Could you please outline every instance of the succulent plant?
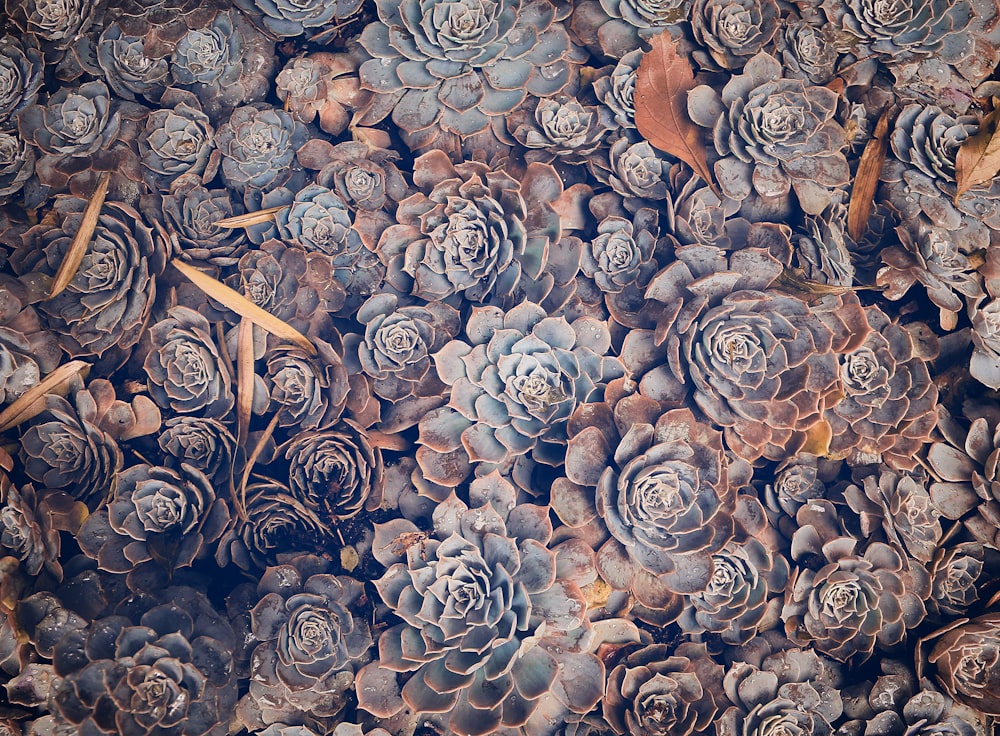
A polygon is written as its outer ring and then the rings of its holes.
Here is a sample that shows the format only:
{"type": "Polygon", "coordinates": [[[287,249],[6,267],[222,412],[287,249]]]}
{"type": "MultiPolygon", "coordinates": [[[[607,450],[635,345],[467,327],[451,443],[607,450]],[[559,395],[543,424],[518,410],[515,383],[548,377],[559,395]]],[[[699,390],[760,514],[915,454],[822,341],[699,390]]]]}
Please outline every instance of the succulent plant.
{"type": "Polygon", "coordinates": [[[570,26],[572,31],[594,54],[619,59],[640,47],[641,41],[663,31],[669,26],[688,18],[688,7],[679,0],[585,0],[574,5],[570,26]]]}
{"type": "Polygon", "coordinates": [[[21,137],[16,130],[6,131],[0,130],[0,201],[8,201],[15,194],[24,188],[34,173],[36,155],[34,147],[21,137]]]}
{"type": "Polygon", "coordinates": [[[403,621],[384,631],[379,638],[379,660],[358,673],[359,706],[382,718],[396,714],[405,704],[418,713],[442,713],[454,732],[480,736],[502,727],[515,729],[548,717],[576,717],[590,711],[600,699],[605,669],[597,657],[580,648],[589,633],[585,602],[577,582],[558,573],[556,554],[547,547],[552,531],[545,507],[515,503],[514,487],[494,474],[472,481],[469,506],[452,494],[434,509],[432,534],[420,533],[415,524],[404,519],[377,526],[373,553],[389,570],[375,583],[381,599],[403,621]],[[393,673],[408,673],[400,695],[393,673]]]}
{"type": "Polygon", "coordinates": [[[198,416],[178,416],[164,422],[163,428],[157,439],[158,444],[165,457],[166,464],[172,467],[183,463],[192,466],[207,475],[222,480],[227,473],[231,472],[236,452],[236,440],[224,424],[217,420],[198,416]]]}
{"type": "Polygon", "coordinates": [[[600,181],[607,184],[624,199],[626,208],[633,212],[642,207],[657,207],[667,196],[671,160],[659,153],[645,140],[635,140],[635,136],[622,135],[611,143],[608,149],[590,158],[588,164],[594,176],[600,181]]]}
{"type": "Polygon", "coordinates": [[[105,26],[96,45],[97,61],[107,83],[116,94],[128,100],[134,100],[139,97],[151,100],[158,100],[169,82],[169,64],[166,58],[148,55],[145,41],[142,37],[126,34],[118,23],[113,22],[105,26]]]}
{"type": "Polygon", "coordinates": [[[838,56],[835,46],[828,29],[804,20],[789,20],[777,34],[775,41],[787,78],[801,78],[817,85],[828,83],[833,77],[838,56]]]}
{"type": "Polygon", "coordinates": [[[1000,658],[997,647],[998,618],[996,613],[989,613],[971,620],[960,620],[939,634],[926,660],[933,668],[937,680],[948,695],[982,713],[994,716],[1000,714],[1000,701],[996,694],[996,684],[1000,675],[1000,658]]]}
{"type": "Polygon", "coordinates": [[[688,96],[688,110],[692,120],[703,127],[711,129],[719,159],[715,164],[715,174],[724,194],[741,202],[753,192],[766,199],[785,198],[793,190],[801,208],[808,214],[818,215],[830,204],[837,190],[847,184],[851,175],[843,151],[847,143],[844,130],[836,119],[837,95],[830,89],[806,84],[803,80],[784,78],[780,62],[762,51],[747,62],[741,75],[735,76],[719,93],[706,85],[695,88],[688,96]]]}
{"type": "Polygon", "coordinates": [[[530,452],[537,461],[558,465],[565,440],[565,422],[579,403],[599,398],[604,383],[623,374],[618,360],[606,356],[611,341],[606,325],[586,317],[570,323],[563,318],[549,318],[541,307],[526,301],[505,313],[494,306],[475,310],[465,329],[473,344],[454,339],[433,356],[441,380],[452,387],[449,403],[421,419],[417,459],[426,478],[446,486],[460,481],[470,472],[472,462],[502,463],[530,452]]]}
{"type": "Polygon", "coordinates": [[[309,33],[355,14],[362,4],[359,0],[239,0],[235,4],[250,16],[258,20],[270,34],[280,38],[297,36],[303,33],[309,33]]]}
{"type": "Polygon", "coordinates": [[[63,50],[72,44],[93,22],[101,9],[99,4],[85,2],[81,0],[31,0],[25,3],[18,0],[6,0],[7,18],[11,19],[25,35],[36,38],[46,46],[56,50],[63,50]]]}
{"type": "Polygon", "coordinates": [[[31,298],[29,289],[16,279],[0,274],[0,405],[12,402],[33,386],[38,384],[42,377],[56,368],[60,360],[60,351],[54,335],[43,327],[38,314],[30,304],[31,298]]]}
{"type": "MultiPolygon", "coordinates": [[[[106,202],[101,210],[92,242],[75,276],[62,293],[40,304],[39,309],[49,328],[55,331],[60,345],[73,356],[101,356],[114,349],[127,351],[137,343],[147,322],[156,293],[155,278],[164,268],[165,254],[163,245],[133,208],[118,202],[106,202]]],[[[41,223],[23,233],[21,246],[11,258],[16,272],[23,277],[33,273],[55,276],[82,221],[87,201],[67,196],[56,203],[53,211],[56,224],[41,223]]],[[[36,280],[33,291],[39,288],[36,280]]]]}
{"type": "Polygon", "coordinates": [[[264,723],[333,717],[345,706],[355,669],[361,665],[373,641],[361,607],[365,602],[364,588],[356,579],[325,573],[328,564],[317,557],[295,557],[287,564],[266,568],[257,587],[258,601],[250,612],[252,634],[259,643],[252,654],[251,689],[240,709],[258,713],[264,723]]]}
{"type": "Polygon", "coordinates": [[[603,142],[604,137],[614,126],[610,113],[605,107],[581,104],[575,97],[560,95],[555,97],[526,102],[507,117],[507,126],[514,139],[526,149],[525,160],[550,163],[557,159],[559,164],[582,164],[603,142]]]}
{"type": "Polygon", "coordinates": [[[711,660],[704,645],[689,642],[680,645],[672,653],[667,646],[654,644],[631,652],[609,673],[607,691],[603,705],[604,716],[616,734],[643,733],[652,736],[689,736],[706,730],[728,702],[722,688],[723,668],[711,660]]]}
{"type": "Polygon", "coordinates": [[[733,70],[742,68],[748,59],[768,46],[779,29],[780,12],[776,0],[696,0],[691,8],[690,17],[692,32],[697,43],[706,51],[710,60],[720,68],[733,70]]]}
{"type": "Polygon", "coordinates": [[[797,514],[799,528],[792,538],[792,549],[796,558],[815,553],[828,563],[817,569],[800,567],[790,583],[781,616],[790,639],[803,645],[810,644],[818,651],[842,662],[862,662],[873,654],[875,646],[892,647],[904,640],[907,630],[917,626],[926,614],[924,601],[931,591],[929,577],[923,566],[911,561],[892,546],[876,541],[859,550],[857,540],[839,534],[834,506],[828,500],[819,500],[802,507],[797,514]]]}
{"type": "Polygon", "coordinates": [[[564,92],[573,93],[579,77],[580,50],[572,43],[561,22],[566,10],[549,0],[501,0],[482,5],[465,0],[444,6],[421,0],[404,0],[400,3],[376,1],[380,22],[369,24],[361,34],[361,43],[373,58],[360,67],[362,87],[383,95],[391,95],[392,118],[413,150],[424,151],[433,148],[459,151],[464,141],[496,150],[499,141],[507,140],[503,119],[529,96],[548,97],[564,92]]]}
{"type": "Polygon", "coordinates": [[[623,56],[609,73],[596,79],[593,84],[594,92],[600,101],[611,110],[619,127],[626,129],[635,129],[635,112],[634,103],[635,85],[638,67],[643,55],[641,49],[636,49],[623,56]]]}
{"type": "Polygon", "coordinates": [[[59,581],[63,575],[60,563],[61,541],[60,530],[74,532],[87,514],[86,506],[62,492],[52,490],[40,495],[30,483],[17,488],[6,477],[0,477],[0,489],[4,504],[0,510],[0,548],[18,560],[21,571],[30,576],[38,576],[43,569],[59,581]]]}
{"type": "MultiPolygon", "coordinates": [[[[360,89],[358,70],[361,63],[357,54],[320,52],[290,60],[275,79],[277,96],[286,104],[286,109],[303,123],[311,123],[318,115],[320,128],[334,137],[344,132],[350,122],[352,113],[366,106],[370,101],[371,93],[360,89]]],[[[354,4],[354,0],[335,2],[324,2],[332,13],[340,5],[354,4]]]]}
{"type": "Polygon", "coordinates": [[[264,378],[270,401],[270,409],[278,414],[278,425],[296,427],[304,431],[330,428],[340,417],[347,400],[348,388],[348,371],[339,354],[329,343],[314,337],[313,343],[319,353],[315,358],[297,345],[274,345],[265,353],[266,371],[264,378]]]}
{"type": "Polygon", "coordinates": [[[0,123],[5,124],[13,119],[25,107],[34,103],[43,82],[43,61],[41,52],[33,45],[10,35],[0,37],[0,123]]]}
{"type": "Polygon", "coordinates": [[[220,126],[216,138],[216,144],[222,153],[221,168],[223,179],[230,188],[241,190],[246,186],[267,191],[285,183],[297,172],[293,164],[295,151],[305,143],[307,136],[304,126],[286,113],[263,105],[247,105],[236,109],[225,123],[220,126]]]}
{"type": "Polygon", "coordinates": [[[173,181],[182,174],[190,173],[196,175],[204,175],[214,144],[214,131],[207,116],[202,112],[196,96],[183,90],[169,89],[160,98],[161,109],[153,111],[146,120],[143,132],[139,135],[138,144],[146,180],[152,188],[168,192],[173,181]]]}
{"type": "Polygon", "coordinates": [[[143,364],[147,377],[147,386],[153,399],[162,407],[180,414],[201,413],[204,417],[217,419],[228,414],[233,406],[232,380],[229,367],[220,357],[208,321],[196,311],[177,305],[169,310],[166,317],[153,325],[150,330],[150,347],[143,364]]]}
{"type": "Polygon", "coordinates": [[[215,225],[217,221],[243,213],[243,207],[234,201],[232,193],[225,189],[210,189],[203,187],[196,178],[181,176],[171,184],[170,192],[158,197],[144,198],[142,209],[151,220],[162,220],[176,238],[176,247],[184,257],[197,261],[203,261],[219,266],[235,265],[247,246],[247,235],[240,229],[229,230],[215,225]]]}

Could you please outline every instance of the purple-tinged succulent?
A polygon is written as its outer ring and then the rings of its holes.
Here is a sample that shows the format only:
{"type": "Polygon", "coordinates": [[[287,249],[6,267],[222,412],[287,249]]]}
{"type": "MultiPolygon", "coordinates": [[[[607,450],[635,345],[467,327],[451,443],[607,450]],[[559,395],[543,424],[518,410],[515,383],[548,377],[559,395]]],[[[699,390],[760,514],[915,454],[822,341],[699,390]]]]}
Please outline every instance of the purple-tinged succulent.
{"type": "Polygon", "coordinates": [[[265,355],[266,368],[264,379],[270,402],[268,409],[278,414],[278,426],[309,430],[326,429],[338,421],[346,404],[348,391],[348,370],[335,347],[317,337],[312,339],[319,354],[314,357],[297,345],[279,344],[272,345],[265,355]]]}
{"type": "Polygon", "coordinates": [[[552,532],[547,507],[515,503],[515,488],[494,473],[472,481],[468,506],[453,494],[433,508],[431,533],[423,533],[409,520],[401,519],[377,525],[373,553],[389,569],[375,584],[384,603],[403,621],[380,634],[378,660],[359,672],[357,687],[360,708],[386,719],[407,706],[420,715],[440,713],[454,732],[476,736],[523,727],[530,733],[553,722],[575,719],[591,710],[601,698],[605,675],[603,663],[588,650],[594,632],[586,617],[587,604],[578,583],[559,566],[558,552],[548,548],[552,532]],[[409,673],[399,692],[396,673],[409,673]]]}
{"type": "Polygon", "coordinates": [[[18,280],[6,275],[0,275],[0,405],[7,404],[19,398],[25,391],[38,384],[42,377],[56,368],[60,361],[61,353],[54,335],[44,328],[35,309],[30,304],[30,290],[18,280]]]}
{"type": "Polygon", "coordinates": [[[304,126],[282,110],[274,109],[267,105],[258,104],[243,106],[235,110],[226,122],[221,125],[216,135],[216,145],[222,154],[221,171],[224,180],[229,187],[240,191],[248,187],[263,190],[273,189],[286,183],[300,171],[293,163],[295,159],[295,151],[306,142],[308,134],[304,126]]]}
{"type": "Polygon", "coordinates": [[[971,620],[961,619],[938,635],[926,661],[932,666],[937,680],[948,695],[984,714],[995,716],[1000,715],[1000,697],[997,689],[1000,682],[1000,616],[995,613],[989,613],[971,620]]]}
{"type": "Polygon", "coordinates": [[[121,123],[119,115],[113,109],[113,102],[107,86],[101,81],[92,81],[75,88],[63,87],[49,98],[44,105],[30,105],[17,116],[22,136],[36,144],[43,152],[51,155],[82,157],[109,146],[118,134],[121,123]]]}
{"type": "Polygon", "coordinates": [[[310,123],[318,116],[321,129],[332,136],[341,135],[347,128],[354,112],[362,108],[370,102],[371,93],[360,89],[358,70],[360,65],[359,54],[318,52],[290,60],[275,79],[276,93],[285,104],[286,110],[303,123],[310,123]]]}
{"type": "Polygon", "coordinates": [[[327,430],[297,433],[283,449],[288,463],[290,493],[308,508],[316,511],[327,524],[353,517],[366,508],[371,510],[381,503],[384,481],[384,470],[381,450],[370,443],[364,429],[350,419],[344,419],[327,430]]]}
{"type": "Polygon", "coordinates": [[[799,510],[797,517],[799,528],[792,537],[793,556],[797,562],[812,554],[828,563],[817,569],[800,567],[789,584],[782,614],[788,638],[802,645],[811,644],[816,650],[842,662],[863,662],[873,655],[875,646],[892,647],[905,640],[907,630],[918,626],[926,615],[925,600],[930,592],[930,581],[926,569],[888,544],[873,541],[861,552],[857,539],[842,536],[834,505],[825,499],[811,502],[799,510]]]}
{"type": "Polygon", "coordinates": [[[145,49],[153,58],[169,57],[177,44],[189,31],[209,28],[219,13],[232,9],[232,3],[224,0],[115,0],[109,14],[125,35],[141,38],[145,49]]]}
{"type": "Polygon", "coordinates": [[[228,475],[232,472],[236,450],[236,440],[224,424],[218,420],[205,417],[188,415],[176,417],[165,422],[157,440],[159,446],[165,457],[165,464],[176,469],[181,464],[186,464],[219,481],[228,481],[228,475]]]}
{"type": "Polygon", "coordinates": [[[30,576],[38,576],[44,569],[59,581],[63,576],[60,560],[61,544],[60,530],[74,532],[87,514],[86,506],[60,491],[47,491],[39,494],[30,483],[17,488],[4,475],[0,475],[0,495],[4,503],[0,510],[0,549],[17,560],[21,571],[30,576]]]}
{"type": "Polygon", "coordinates": [[[605,150],[601,151],[589,159],[588,166],[592,174],[600,181],[610,186],[614,192],[623,197],[627,209],[634,212],[641,207],[659,207],[668,196],[669,187],[667,182],[670,174],[672,158],[666,157],[653,148],[650,143],[635,136],[622,135],[605,150]]]}
{"type": "Polygon", "coordinates": [[[830,204],[837,190],[848,184],[850,173],[843,151],[847,144],[845,131],[836,119],[837,94],[828,88],[808,85],[802,79],[784,79],[781,63],[767,53],[760,53],[748,61],[741,75],[734,76],[719,93],[707,85],[698,86],[688,95],[688,111],[694,122],[713,131],[715,147],[720,157],[714,167],[716,178],[724,194],[741,202],[755,192],[766,200],[783,200],[793,190],[802,209],[808,214],[818,215],[830,204]]]}
{"type": "Polygon", "coordinates": [[[560,22],[566,15],[565,7],[547,0],[492,0],[482,3],[465,0],[444,4],[423,0],[376,0],[379,22],[370,23],[361,34],[361,43],[373,58],[360,68],[362,86],[388,101],[381,105],[391,114],[409,148],[419,153],[433,148],[458,152],[464,149],[503,150],[499,142],[507,140],[504,119],[528,97],[547,97],[576,91],[583,54],[573,43],[560,22]]]}
{"type": "Polygon", "coordinates": [[[304,33],[311,34],[326,26],[331,25],[356,13],[361,5],[361,0],[237,0],[236,5],[265,28],[271,35],[281,38],[297,36],[304,33]]]}
{"type": "MultiPolygon", "coordinates": [[[[275,61],[273,41],[257,30],[244,15],[234,9],[219,13],[213,2],[201,3],[207,19],[191,28],[180,27],[184,32],[175,43],[169,45],[171,76],[175,85],[183,87],[195,93],[201,101],[203,109],[219,129],[237,106],[262,100],[269,90],[275,61]]],[[[173,20],[183,20],[174,10],[173,20]]]]}
{"type": "Polygon", "coordinates": [[[328,574],[329,563],[313,556],[301,556],[265,570],[257,587],[258,601],[250,611],[252,636],[259,642],[251,656],[250,691],[238,708],[243,715],[253,714],[249,727],[257,731],[257,719],[265,724],[335,717],[345,705],[354,681],[354,670],[360,666],[373,641],[362,607],[366,601],[363,585],[352,577],[328,574]]]}
{"type": "Polygon", "coordinates": [[[414,161],[414,182],[421,191],[400,202],[396,217],[399,223],[384,230],[378,244],[378,254],[387,267],[387,281],[396,289],[427,301],[444,300],[457,294],[474,303],[510,302],[515,289],[537,288],[552,278],[544,276],[549,246],[561,237],[560,217],[552,207],[563,191],[560,177],[550,165],[531,163],[519,181],[506,172],[470,160],[454,166],[443,152],[433,150],[414,161]]]}
{"type": "Polygon", "coordinates": [[[421,419],[417,459],[426,478],[442,485],[453,485],[468,476],[474,462],[503,463],[530,452],[537,461],[552,465],[561,465],[567,420],[579,403],[600,399],[604,384],[624,372],[617,358],[606,357],[611,344],[607,324],[591,318],[579,318],[571,324],[563,318],[548,317],[542,307],[526,301],[505,313],[496,307],[475,308],[465,329],[471,343],[454,339],[433,356],[441,380],[452,387],[448,404],[421,419]]]}
{"type": "Polygon", "coordinates": [[[221,359],[209,323],[201,314],[187,307],[177,306],[169,310],[166,317],[153,325],[150,330],[150,347],[143,364],[147,377],[147,385],[153,399],[163,408],[181,414],[198,413],[202,416],[215,419],[223,417],[229,413],[234,403],[230,370],[226,362],[221,359]]]}
{"type": "Polygon", "coordinates": [[[207,189],[194,177],[181,177],[172,184],[169,194],[142,200],[142,209],[152,221],[161,220],[176,239],[176,246],[183,257],[220,266],[234,266],[247,247],[247,236],[241,228],[231,230],[215,226],[216,221],[244,213],[242,205],[234,201],[234,195],[227,189],[207,189]]]}
{"type": "Polygon", "coordinates": [[[296,244],[308,251],[319,252],[336,258],[345,253],[357,252],[361,248],[360,235],[353,229],[351,213],[346,204],[338,194],[323,186],[310,184],[297,192],[289,207],[277,213],[277,227],[282,240],[296,244]]]}
{"type": "Polygon", "coordinates": [[[235,513],[229,527],[218,542],[215,559],[221,568],[231,561],[242,570],[249,571],[279,564],[279,558],[284,559],[287,555],[299,553],[321,554],[339,544],[329,524],[323,521],[316,512],[291,495],[287,487],[273,480],[263,480],[247,485],[244,503],[246,519],[235,513]]]}
{"type": "Polygon", "coordinates": [[[977,542],[966,542],[948,546],[939,547],[928,567],[931,578],[931,594],[927,601],[929,615],[938,620],[952,620],[971,608],[979,599],[978,585],[983,579],[984,571],[988,576],[996,564],[996,554],[977,542]]]}
{"type": "Polygon", "coordinates": [[[828,29],[803,20],[786,19],[775,40],[777,49],[784,68],[784,73],[787,78],[800,78],[816,85],[827,84],[833,77],[838,55],[828,29]]]}
{"type": "Polygon", "coordinates": [[[37,39],[47,46],[57,50],[62,50],[73,44],[82,33],[86,31],[97,18],[102,9],[100,4],[81,0],[7,0],[5,4],[8,18],[26,35],[37,39]]]}
{"type": "Polygon", "coordinates": [[[169,191],[173,182],[180,176],[188,173],[201,176],[206,172],[214,146],[214,130],[207,116],[203,112],[196,96],[186,91],[170,88],[160,98],[160,108],[150,113],[146,120],[144,128],[137,141],[146,181],[154,190],[169,191]]]}
{"type": "Polygon", "coordinates": [[[221,536],[229,521],[230,513],[226,500],[218,497],[210,479],[199,470],[182,463],[178,470],[141,464],[130,467],[119,474],[117,487],[105,507],[90,515],[79,529],[76,538],[84,554],[97,561],[101,570],[128,575],[131,581],[149,574],[151,566],[162,567],[156,574],[168,580],[176,568],[189,566],[196,560],[211,556],[215,541],[221,536]]]}
{"type": "Polygon", "coordinates": [[[689,7],[681,0],[584,0],[574,5],[570,26],[573,33],[595,55],[621,59],[641,46],[643,41],[688,18],[689,7]]]}
{"type": "Polygon", "coordinates": [[[139,97],[155,101],[159,98],[169,82],[169,64],[167,58],[150,56],[147,52],[146,43],[142,37],[124,34],[120,24],[112,22],[105,27],[96,44],[97,61],[109,86],[119,96],[129,100],[134,100],[139,97]]]}
{"type": "Polygon", "coordinates": [[[832,428],[831,455],[876,458],[897,469],[911,469],[916,465],[915,455],[928,441],[937,419],[938,391],[929,374],[928,365],[938,354],[937,339],[924,324],[915,323],[905,326],[894,323],[878,307],[868,307],[865,316],[870,327],[862,343],[839,355],[841,387],[844,397],[827,408],[823,416],[832,428]]]}
{"type": "Polygon", "coordinates": [[[770,736],[781,733],[830,736],[844,712],[844,702],[841,693],[843,678],[840,668],[835,662],[809,649],[800,649],[778,636],[766,635],[753,641],[739,654],[733,653],[738,659],[727,670],[723,681],[725,692],[733,704],[721,714],[716,725],[719,736],[770,736]]]}
{"type": "Polygon", "coordinates": [[[22,190],[34,173],[35,167],[36,155],[34,147],[15,130],[8,131],[0,130],[0,203],[9,201],[13,195],[22,190]]]}
{"type": "Polygon", "coordinates": [[[861,484],[848,486],[843,492],[845,500],[859,518],[862,537],[869,540],[880,533],[898,548],[906,551],[909,556],[924,563],[930,563],[937,550],[942,538],[942,530],[939,513],[932,503],[925,476],[899,473],[886,469],[880,473],[866,476],[861,484]]]}
{"type": "MultiPolygon", "coordinates": [[[[102,208],[91,244],[74,278],[62,293],[39,304],[39,312],[45,316],[48,327],[54,331],[61,346],[72,356],[96,356],[128,350],[138,342],[147,322],[156,293],[155,278],[164,268],[165,255],[163,243],[156,239],[135,210],[119,202],[106,202],[102,208]]],[[[21,247],[10,258],[15,271],[23,277],[34,272],[54,277],[80,226],[87,201],[73,197],[58,199],[54,207],[56,224],[40,223],[23,234],[21,247]]]]}
{"type": "Polygon", "coordinates": [[[364,334],[352,333],[345,337],[345,362],[351,371],[363,373],[370,378],[373,392],[384,400],[382,428],[401,429],[415,425],[427,412],[445,403],[446,387],[438,376],[432,357],[459,334],[460,328],[459,312],[446,304],[432,302],[424,306],[407,306],[391,294],[379,294],[368,299],[357,312],[357,319],[364,327],[364,334]]]}
{"type": "Polygon", "coordinates": [[[34,103],[43,82],[43,63],[42,54],[29,42],[22,41],[11,35],[0,37],[0,123],[6,124],[14,119],[18,112],[25,107],[34,103]]]}
{"type": "Polygon", "coordinates": [[[729,702],[722,688],[723,668],[710,658],[704,644],[685,642],[672,651],[666,645],[653,644],[631,652],[609,674],[606,694],[603,703],[603,715],[616,734],[644,734],[648,736],[689,736],[706,731],[729,702]]]}
{"type": "Polygon", "coordinates": [[[634,99],[637,70],[644,54],[641,49],[636,49],[624,55],[610,71],[593,82],[594,93],[601,102],[611,110],[618,125],[624,129],[632,129],[636,128],[634,118],[635,114],[634,99]]]}
{"type": "Polygon", "coordinates": [[[722,69],[734,70],[742,68],[748,59],[768,46],[780,28],[781,14],[776,0],[694,0],[690,13],[692,34],[701,48],[696,53],[696,57],[710,67],[714,65],[722,69]]]}
{"type": "Polygon", "coordinates": [[[605,107],[581,104],[574,96],[559,95],[554,97],[527,102],[507,116],[507,126],[512,137],[527,150],[524,154],[525,161],[562,164],[584,164],[590,155],[599,148],[608,132],[614,128],[611,114],[605,107]]]}

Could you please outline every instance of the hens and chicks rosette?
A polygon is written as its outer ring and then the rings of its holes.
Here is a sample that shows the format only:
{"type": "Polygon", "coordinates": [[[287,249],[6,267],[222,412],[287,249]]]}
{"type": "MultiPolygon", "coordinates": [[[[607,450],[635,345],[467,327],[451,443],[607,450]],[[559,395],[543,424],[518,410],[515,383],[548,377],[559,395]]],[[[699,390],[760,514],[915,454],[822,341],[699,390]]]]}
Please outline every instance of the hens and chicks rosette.
{"type": "Polygon", "coordinates": [[[1000,188],[993,139],[1000,97],[1000,0],[1,0],[0,34],[0,735],[50,736],[990,736],[1000,721],[1000,188]]]}

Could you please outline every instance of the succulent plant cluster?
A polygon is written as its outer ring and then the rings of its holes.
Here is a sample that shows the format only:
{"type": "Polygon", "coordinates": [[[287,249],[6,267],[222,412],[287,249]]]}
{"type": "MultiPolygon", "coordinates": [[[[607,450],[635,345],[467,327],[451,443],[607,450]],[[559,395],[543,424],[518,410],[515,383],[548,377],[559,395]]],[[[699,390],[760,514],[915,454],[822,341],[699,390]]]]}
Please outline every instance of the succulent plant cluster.
{"type": "Polygon", "coordinates": [[[991,736],[1000,717],[1000,182],[970,175],[967,153],[992,137],[1000,107],[1000,0],[0,0],[0,736],[991,736]],[[693,81],[667,102],[648,93],[665,43],[693,81]],[[686,153],[644,122],[649,107],[684,145],[686,153]]]}

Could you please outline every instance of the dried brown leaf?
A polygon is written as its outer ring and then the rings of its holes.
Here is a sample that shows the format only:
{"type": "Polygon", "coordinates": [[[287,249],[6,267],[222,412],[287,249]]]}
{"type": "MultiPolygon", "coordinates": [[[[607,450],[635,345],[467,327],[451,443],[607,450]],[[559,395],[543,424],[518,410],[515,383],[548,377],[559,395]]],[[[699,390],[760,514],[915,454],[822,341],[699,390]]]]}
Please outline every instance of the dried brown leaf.
{"type": "Polygon", "coordinates": [[[276,412],[259,438],[258,442],[248,456],[237,488],[232,489],[231,496],[239,518],[245,522],[248,518],[246,511],[246,489],[254,467],[273,435],[278,423],[279,413],[276,412]]]}
{"type": "Polygon", "coordinates": [[[963,193],[973,187],[990,182],[1000,171],[1000,134],[998,134],[998,122],[1000,122],[1000,108],[995,102],[994,109],[981,119],[978,132],[964,141],[959,148],[955,161],[957,188],[955,198],[956,202],[963,193]]]}
{"type": "Polygon", "coordinates": [[[823,418],[806,431],[805,436],[805,442],[800,452],[809,453],[821,457],[830,457],[830,444],[832,440],[832,427],[828,421],[823,418]]]}
{"type": "Polygon", "coordinates": [[[696,86],[692,67],[687,59],[679,55],[669,31],[665,31],[650,39],[652,49],[644,55],[637,72],[634,96],[635,122],[639,131],[653,146],[674,156],[689,164],[693,169],[715,192],[719,194],[708,164],[703,138],[703,130],[690,119],[687,112],[687,95],[696,86]]]}
{"type": "Polygon", "coordinates": [[[89,509],[85,504],[60,491],[51,491],[46,494],[41,504],[41,509],[48,516],[51,528],[61,531],[65,531],[75,535],[83,523],[89,515],[89,509]]]}
{"type": "Polygon", "coordinates": [[[98,222],[100,213],[105,201],[110,179],[110,172],[103,172],[100,177],[96,188],[84,212],[80,226],[63,258],[58,270],[53,280],[49,293],[49,298],[53,298],[62,292],[72,281],[76,274],[89,246],[98,222]]]}
{"type": "Polygon", "coordinates": [[[33,418],[45,410],[45,396],[50,395],[65,396],[69,391],[75,378],[79,375],[85,378],[91,366],[83,360],[75,360],[60,366],[50,373],[36,385],[29,389],[0,413],[0,432],[6,431],[33,418]]]}
{"type": "Polygon", "coordinates": [[[252,410],[255,375],[254,366],[253,322],[245,317],[241,321],[238,329],[237,350],[237,439],[239,447],[243,447],[247,436],[252,410]]]}
{"type": "Polygon", "coordinates": [[[868,141],[860,159],[848,208],[848,233],[853,240],[860,241],[866,232],[883,164],[886,157],[888,141],[888,112],[886,109],[877,122],[872,139],[868,141]]]}
{"type": "Polygon", "coordinates": [[[275,214],[280,211],[287,208],[288,205],[280,205],[253,212],[222,219],[215,222],[215,226],[228,229],[233,229],[265,223],[275,220],[275,214]]]}
{"type": "Polygon", "coordinates": [[[279,338],[296,344],[313,356],[317,355],[317,350],[308,338],[294,328],[255,304],[244,296],[205,273],[175,258],[171,263],[174,267],[209,296],[241,316],[248,319],[261,328],[279,338]]]}

